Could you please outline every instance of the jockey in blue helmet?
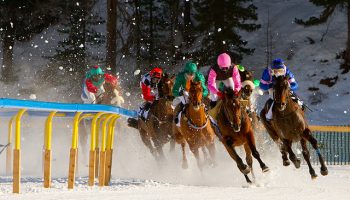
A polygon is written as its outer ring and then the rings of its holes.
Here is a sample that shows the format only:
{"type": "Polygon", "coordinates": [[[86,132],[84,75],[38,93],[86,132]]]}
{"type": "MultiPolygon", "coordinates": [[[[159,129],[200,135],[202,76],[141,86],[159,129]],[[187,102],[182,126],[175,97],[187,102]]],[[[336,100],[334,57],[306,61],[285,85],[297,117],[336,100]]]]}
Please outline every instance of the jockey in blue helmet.
{"type": "Polygon", "coordinates": [[[292,92],[293,99],[297,101],[299,105],[303,106],[303,102],[296,96],[295,92],[298,88],[298,85],[294,77],[294,75],[285,65],[283,60],[279,58],[273,60],[271,67],[268,67],[264,69],[261,80],[260,81],[260,88],[265,91],[268,91],[270,99],[269,99],[267,103],[269,106],[269,110],[266,115],[266,120],[271,120],[272,118],[273,96],[273,87],[275,83],[275,78],[279,76],[288,76],[289,78],[290,88],[292,92]]]}

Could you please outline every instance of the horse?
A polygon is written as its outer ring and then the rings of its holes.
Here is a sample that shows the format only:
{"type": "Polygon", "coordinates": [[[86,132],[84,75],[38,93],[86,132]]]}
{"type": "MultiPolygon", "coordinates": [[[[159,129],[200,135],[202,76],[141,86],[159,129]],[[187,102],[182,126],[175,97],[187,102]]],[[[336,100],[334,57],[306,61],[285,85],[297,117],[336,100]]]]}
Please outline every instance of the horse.
{"type": "Polygon", "coordinates": [[[205,164],[201,162],[199,154],[199,148],[202,148],[205,160],[210,164],[214,166],[215,164],[215,142],[214,144],[215,133],[208,115],[206,113],[205,109],[205,105],[202,101],[202,89],[201,82],[195,82],[189,79],[186,84],[185,90],[189,92],[188,104],[185,105],[185,109],[181,112],[180,123],[180,128],[173,124],[174,130],[175,139],[177,143],[181,144],[183,160],[182,158],[182,169],[188,169],[188,163],[185,150],[186,143],[188,144],[191,151],[194,155],[196,159],[198,168],[199,168],[201,172],[204,165],[205,164]],[[208,160],[208,157],[205,148],[209,151],[209,153],[211,160],[208,160]]]}
{"type": "MultiPolygon", "coordinates": [[[[94,103],[99,104],[111,105],[118,106],[120,107],[124,102],[124,98],[122,97],[120,93],[121,89],[117,86],[111,83],[107,82],[106,81],[103,85],[105,92],[101,95],[97,97],[94,103]]],[[[82,148],[82,152],[84,152],[83,156],[84,156],[83,160],[85,161],[87,160],[85,152],[88,152],[86,148],[87,148],[87,144],[88,136],[90,132],[90,127],[91,120],[87,119],[84,119],[82,123],[79,124],[79,130],[82,130],[80,134],[79,135],[79,141],[82,148]]]]}
{"type": "Polygon", "coordinates": [[[220,108],[217,117],[217,123],[222,135],[221,141],[224,146],[231,157],[235,160],[240,171],[244,174],[245,178],[248,183],[252,183],[248,176],[249,172],[252,172],[253,179],[256,179],[252,169],[252,154],[256,160],[257,159],[263,172],[269,171],[269,169],[261,159],[256,147],[255,143],[254,132],[252,126],[251,120],[249,118],[244,105],[243,106],[240,99],[241,97],[241,90],[236,96],[231,88],[226,88],[224,92],[224,97],[221,104],[219,104],[220,108]],[[246,155],[246,161],[248,165],[244,164],[242,160],[236,152],[235,147],[242,146],[243,144],[246,155]]]}
{"type": "Polygon", "coordinates": [[[291,93],[288,80],[289,76],[281,76],[276,78],[276,83],[273,88],[274,90],[274,102],[272,110],[273,114],[273,118],[269,123],[265,116],[268,110],[268,105],[266,104],[264,109],[261,111],[260,116],[265,127],[271,138],[279,145],[282,157],[284,167],[290,165],[291,160],[297,169],[300,167],[300,159],[298,159],[292,150],[292,143],[299,142],[301,143],[302,151],[303,156],[308,166],[310,175],[312,179],[316,179],[317,175],[311,164],[309,151],[307,147],[307,141],[310,143],[317,153],[321,166],[320,172],[324,176],[328,174],[328,170],[325,164],[323,157],[318,148],[317,140],[312,136],[311,131],[305,117],[304,111],[301,108],[291,97],[291,93]],[[288,159],[288,153],[289,154],[289,161],[288,159]]]}
{"type": "Polygon", "coordinates": [[[155,100],[151,106],[147,119],[143,121],[140,117],[138,120],[131,118],[128,119],[128,126],[138,129],[142,140],[145,145],[150,151],[154,158],[158,161],[164,161],[165,159],[163,147],[166,143],[170,142],[170,150],[173,151],[175,146],[175,143],[172,131],[173,111],[171,105],[173,98],[172,90],[174,83],[175,76],[170,76],[166,74],[161,78],[158,88],[159,94],[158,99],[155,100]]]}

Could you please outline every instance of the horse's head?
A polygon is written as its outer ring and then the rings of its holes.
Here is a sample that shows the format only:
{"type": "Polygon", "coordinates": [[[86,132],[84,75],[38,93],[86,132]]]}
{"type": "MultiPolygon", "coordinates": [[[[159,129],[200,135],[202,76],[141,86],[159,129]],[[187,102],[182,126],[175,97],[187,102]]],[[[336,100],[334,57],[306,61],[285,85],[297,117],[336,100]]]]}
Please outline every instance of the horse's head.
{"type": "Polygon", "coordinates": [[[287,76],[278,76],[280,77],[276,77],[276,82],[273,89],[274,89],[274,104],[277,108],[278,110],[282,111],[286,108],[289,95],[290,95],[290,89],[288,79],[290,78],[287,76]]]}
{"type": "Polygon", "coordinates": [[[124,99],[120,94],[117,88],[117,86],[110,83],[106,82],[103,86],[105,90],[105,92],[101,98],[101,104],[113,105],[120,106],[124,103],[124,99]]]}
{"type": "Polygon", "coordinates": [[[190,103],[194,108],[195,110],[199,110],[200,107],[202,103],[202,94],[203,90],[201,84],[202,83],[198,81],[198,82],[191,81],[190,87],[189,90],[189,99],[190,103]]]}
{"type": "Polygon", "coordinates": [[[242,119],[243,118],[242,109],[243,109],[240,102],[241,95],[241,91],[237,94],[236,95],[232,89],[233,88],[226,88],[224,92],[223,105],[223,109],[224,113],[223,113],[226,117],[228,121],[235,132],[239,132],[241,127],[242,119]]]}
{"type": "Polygon", "coordinates": [[[242,82],[248,80],[253,81],[253,72],[255,71],[251,71],[245,70],[243,71],[239,71],[241,79],[242,82]]]}
{"type": "Polygon", "coordinates": [[[164,74],[164,75],[160,81],[159,86],[159,97],[162,98],[166,98],[170,100],[172,100],[174,97],[172,91],[174,84],[175,76],[169,76],[168,74],[164,74]]]}

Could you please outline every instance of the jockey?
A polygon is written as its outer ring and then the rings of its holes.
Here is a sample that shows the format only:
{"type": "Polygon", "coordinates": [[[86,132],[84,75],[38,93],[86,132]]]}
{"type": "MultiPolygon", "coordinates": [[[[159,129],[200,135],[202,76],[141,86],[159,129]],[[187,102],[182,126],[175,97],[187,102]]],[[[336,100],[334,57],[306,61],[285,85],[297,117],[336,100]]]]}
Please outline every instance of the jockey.
{"type": "Polygon", "coordinates": [[[296,99],[296,101],[299,105],[303,105],[302,101],[296,96],[295,92],[298,88],[298,85],[294,77],[294,75],[285,65],[282,59],[278,58],[274,60],[273,59],[272,66],[264,69],[261,80],[260,81],[260,88],[265,91],[268,91],[270,99],[266,102],[269,107],[269,109],[267,113],[266,112],[266,117],[267,121],[272,119],[272,115],[273,99],[274,99],[273,94],[273,88],[275,81],[275,77],[282,76],[288,76],[289,78],[290,87],[292,94],[292,99],[296,99]]]}
{"type": "Polygon", "coordinates": [[[147,116],[150,108],[154,100],[158,99],[158,82],[159,84],[161,77],[162,79],[163,72],[161,68],[153,68],[150,72],[143,75],[142,79],[140,83],[142,91],[142,95],[145,102],[142,104],[138,113],[140,118],[144,120],[147,119],[147,116]]]}
{"type": "Polygon", "coordinates": [[[114,76],[110,74],[104,73],[102,69],[98,66],[93,66],[89,71],[86,75],[86,76],[83,83],[83,89],[82,93],[81,98],[85,104],[97,104],[96,99],[99,99],[105,91],[103,85],[106,82],[110,83],[116,86],[117,84],[117,78],[114,76]]]}
{"type": "Polygon", "coordinates": [[[236,94],[237,93],[241,90],[241,79],[237,66],[232,64],[230,56],[226,53],[223,53],[218,56],[217,60],[217,64],[213,65],[210,69],[209,71],[208,82],[208,88],[210,92],[210,101],[211,99],[210,106],[211,108],[215,107],[216,103],[217,103],[218,97],[222,98],[223,94],[219,91],[218,86],[221,82],[222,83],[226,86],[224,87],[232,88],[236,94]]]}
{"type": "Polygon", "coordinates": [[[178,124],[179,120],[178,116],[180,112],[184,109],[184,105],[187,104],[189,95],[187,91],[183,90],[185,89],[187,80],[200,81],[203,91],[203,97],[206,97],[208,94],[208,90],[205,84],[205,79],[202,73],[201,73],[197,70],[197,66],[195,63],[191,62],[187,62],[185,65],[184,70],[177,75],[176,78],[175,83],[173,87],[173,94],[175,97],[172,104],[172,108],[175,109],[180,103],[179,109],[175,116],[175,123],[178,124]]]}

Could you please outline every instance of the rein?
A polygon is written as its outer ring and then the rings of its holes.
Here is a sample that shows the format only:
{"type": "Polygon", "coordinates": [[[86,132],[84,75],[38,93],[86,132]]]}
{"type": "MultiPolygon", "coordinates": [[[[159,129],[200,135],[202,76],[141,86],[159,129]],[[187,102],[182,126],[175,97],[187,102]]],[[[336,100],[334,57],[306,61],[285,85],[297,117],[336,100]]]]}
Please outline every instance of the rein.
{"type": "MultiPolygon", "coordinates": [[[[231,128],[234,128],[234,124],[233,122],[229,120],[229,118],[227,114],[226,108],[224,106],[224,110],[223,114],[225,118],[226,121],[229,122],[231,128]]],[[[244,113],[246,108],[243,108],[242,104],[241,106],[240,104],[241,110],[241,119],[240,117],[241,121],[240,128],[242,127],[242,123],[244,120],[245,119],[243,111],[244,113]]]]}
{"type": "MultiPolygon", "coordinates": [[[[187,115],[186,117],[186,112],[185,115],[186,119],[187,117],[187,122],[188,126],[196,130],[201,130],[205,128],[206,127],[207,127],[209,120],[208,116],[206,114],[205,118],[206,116],[206,121],[204,125],[200,126],[195,125],[192,121],[191,118],[190,119],[187,115]]],[[[201,104],[201,106],[204,106],[204,104],[201,104]]]]}
{"type": "MultiPolygon", "coordinates": [[[[279,117],[282,118],[282,119],[288,117],[294,113],[297,112],[298,108],[299,110],[299,106],[297,106],[295,110],[293,110],[290,112],[286,114],[284,113],[284,109],[283,111],[279,111],[277,108],[277,112],[282,115],[279,117]]],[[[292,100],[290,93],[290,91],[288,92],[287,101],[285,105],[286,106],[285,110],[289,104],[288,104],[290,100],[292,103],[296,103],[292,100]]],[[[275,96],[275,91],[273,94],[274,102],[278,104],[281,104],[277,102],[275,96]]]]}

